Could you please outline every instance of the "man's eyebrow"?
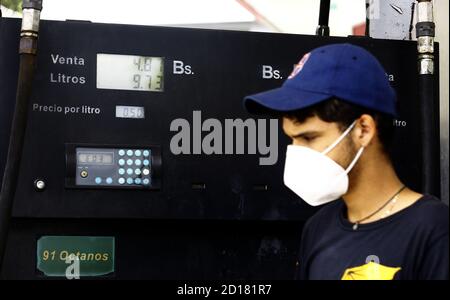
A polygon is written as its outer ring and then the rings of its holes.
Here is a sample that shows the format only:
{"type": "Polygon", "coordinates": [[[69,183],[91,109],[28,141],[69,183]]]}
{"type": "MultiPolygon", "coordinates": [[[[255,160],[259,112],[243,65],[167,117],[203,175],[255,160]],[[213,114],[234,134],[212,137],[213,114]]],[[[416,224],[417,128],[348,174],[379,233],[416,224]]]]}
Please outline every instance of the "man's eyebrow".
{"type": "Polygon", "coordinates": [[[316,130],[306,130],[308,131],[303,131],[290,136],[293,138],[296,138],[303,137],[307,135],[310,135],[319,134],[320,132],[316,130]]]}

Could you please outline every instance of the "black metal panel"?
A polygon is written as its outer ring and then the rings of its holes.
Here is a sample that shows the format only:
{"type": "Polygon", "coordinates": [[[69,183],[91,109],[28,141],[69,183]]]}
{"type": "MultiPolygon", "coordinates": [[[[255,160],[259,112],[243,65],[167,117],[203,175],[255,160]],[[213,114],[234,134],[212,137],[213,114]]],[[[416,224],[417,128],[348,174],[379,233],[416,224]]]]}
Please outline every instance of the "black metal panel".
{"type": "Polygon", "coordinates": [[[41,272],[36,269],[36,241],[43,235],[116,236],[116,264],[115,273],[101,278],[110,279],[200,279],[206,280],[221,279],[293,279],[295,275],[297,251],[300,243],[300,233],[304,222],[278,221],[265,222],[253,221],[207,221],[189,220],[184,221],[142,220],[104,220],[100,221],[67,219],[15,219],[9,239],[3,271],[4,277],[11,279],[47,279],[41,272]]]}

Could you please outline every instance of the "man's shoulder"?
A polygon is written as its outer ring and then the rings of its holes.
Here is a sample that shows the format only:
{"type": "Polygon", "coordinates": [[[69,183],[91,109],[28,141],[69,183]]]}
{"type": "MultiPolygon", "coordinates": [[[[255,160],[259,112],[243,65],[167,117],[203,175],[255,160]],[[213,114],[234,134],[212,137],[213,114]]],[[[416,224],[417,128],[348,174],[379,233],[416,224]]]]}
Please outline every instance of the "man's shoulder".
{"type": "MultiPolygon", "coordinates": [[[[415,222],[408,221],[408,223],[415,223],[421,228],[444,233],[448,233],[449,223],[449,207],[435,196],[429,195],[423,195],[414,205],[413,203],[414,209],[408,210],[407,218],[415,222]]],[[[338,219],[339,214],[343,213],[345,206],[345,204],[342,199],[339,199],[323,206],[313,216],[309,218],[305,225],[305,231],[309,231],[313,228],[321,228],[325,227],[338,219]]]]}
{"type": "Polygon", "coordinates": [[[423,227],[434,229],[439,229],[444,230],[448,232],[449,224],[449,207],[443,202],[436,197],[431,195],[424,195],[418,200],[416,204],[416,208],[413,212],[411,216],[419,224],[423,227]]]}

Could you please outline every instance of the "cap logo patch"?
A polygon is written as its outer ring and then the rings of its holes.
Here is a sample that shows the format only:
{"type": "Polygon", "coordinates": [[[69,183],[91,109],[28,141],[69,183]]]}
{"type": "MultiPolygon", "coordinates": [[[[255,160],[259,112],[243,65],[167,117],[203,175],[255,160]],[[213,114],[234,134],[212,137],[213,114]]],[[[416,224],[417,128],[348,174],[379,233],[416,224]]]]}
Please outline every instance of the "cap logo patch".
{"type": "Polygon", "coordinates": [[[289,76],[288,79],[291,79],[297,75],[302,69],[305,64],[309,58],[311,54],[310,52],[308,53],[306,53],[297,64],[294,65],[294,68],[292,72],[289,76]]]}

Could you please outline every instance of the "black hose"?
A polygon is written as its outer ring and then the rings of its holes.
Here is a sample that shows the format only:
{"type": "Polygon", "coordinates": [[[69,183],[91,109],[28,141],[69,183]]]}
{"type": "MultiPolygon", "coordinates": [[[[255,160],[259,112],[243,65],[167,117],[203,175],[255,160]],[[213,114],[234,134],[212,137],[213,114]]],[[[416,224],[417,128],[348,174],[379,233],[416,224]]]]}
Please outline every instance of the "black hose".
{"type": "Polygon", "coordinates": [[[419,79],[418,93],[420,102],[421,116],[422,158],[422,192],[430,194],[439,194],[439,176],[436,176],[439,165],[437,161],[439,158],[439,147],[434,147],[438,138],[439,129],[436,125],[439,112],[434,110],[434,48],[435,26],[433,15],[433,4],[431,0],[418,0],[417,9],[418,12],[417,17],[416,31],[418,55],[419,79]]]}
{"type": "Polygon", "coordinates": [[[2,185],[0,199],[0,269],[1,271],[8,236],[9,222],[11,217],[12,207],[17,185],[22,153],[27,122],[29,98],[31,93],[31,87],[35,65],[35,55],[29,54],[21,54],[20,59],[19,72],[16,99],[16,103],[12,123],[7,158],[2,185]]]}
{"type": "Polygon", "coordinates": [[[329,23],[330,2],[330,1],[331,0],[321,0],[320,3],[319,19],[319,23],[317,28],[316,31],[316,35],[323,36],[329,36],[330,34],[330,30],[328,25],[329,23]]]}
{"type": "Polygon", "coordinates": [[[324,25],[328,26],[329,20],[330,2],[330,0],[321,0],[320,3],[319,21],[319,25],[324,25]]]}
{"type": "Polygon", "coordinates": [[[435,127],[438,112],[435,111],[434,106],[434,78],[433,74],[421,74],[419,77],[419,97],[421,109],[421,124],[422,148],[422,193],[435,194],[435,195],[439,194],[438,188],[439,184],[439,179],[436,175],[436,170],[439,170],[439,166],[436,163],[436,159],[439,155],[438,147],[434,147],[436,144],[436,138],[438,138],[437,128],[435,127]]]}
{"type": "Polygon", "coordinates": [[[2,269],[8,237],[9,225],[19,176],[19,172],[27,124],[29,101],[30,97],[35,66],[40,13],[42,6],[42,0],[24,0],[22,4],[23,10],[22,26],[20,38],[19,49],[20,58],[19,65],[19,72],[17,86],[16,100],[10,135],[6,164],[4,172],[0,197],[0,272],[2,269]]]}
{"type": "Polygon", "coordinates": [[[366,5],[365,3],[366,9],[366,18],[365,31],[365,35],[366,37],[370,37],[370,2],[366,0],[366,5]]]}

